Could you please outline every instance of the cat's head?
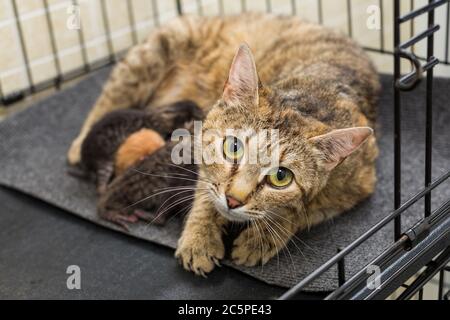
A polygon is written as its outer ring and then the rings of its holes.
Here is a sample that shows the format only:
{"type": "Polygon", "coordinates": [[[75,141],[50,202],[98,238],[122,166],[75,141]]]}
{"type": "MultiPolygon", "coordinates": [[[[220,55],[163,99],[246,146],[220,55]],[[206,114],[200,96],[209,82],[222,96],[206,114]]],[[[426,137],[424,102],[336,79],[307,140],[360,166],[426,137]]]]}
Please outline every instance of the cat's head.
{"type": "Polygon", "coordinates": [[[221,214],[232,221],[246,221],[264,216],[281,214],[285,208],[301,208],[308,197],[312,197],[324,186],[331,171],[350,154],[358,148],[372,133],[372,129],[364,127],[330,130],[321,123],[304,117],[291,108],[284,108],[277,104],[275,99],[269,98],[274,95],[259,82],[254,60],[248,45],[242,44],[233,60],[222,97],[209,113],[203,125],[203,133],[210,133],[202,138],[203,153],[214,158],[221,152],[223,162],[202,163],[200,167],[204,179],[208,180],[207,188],[210,199],[221,214]],[[269,162],[256,160],[250,153],[256,150],[268,150],[269,162]],[[276,141],[269,138],[265,140],[260,137],[274,137],[271,133],[275,133],[276,141]],[[265,130],[264,135],[258,134],[265,130]]]}

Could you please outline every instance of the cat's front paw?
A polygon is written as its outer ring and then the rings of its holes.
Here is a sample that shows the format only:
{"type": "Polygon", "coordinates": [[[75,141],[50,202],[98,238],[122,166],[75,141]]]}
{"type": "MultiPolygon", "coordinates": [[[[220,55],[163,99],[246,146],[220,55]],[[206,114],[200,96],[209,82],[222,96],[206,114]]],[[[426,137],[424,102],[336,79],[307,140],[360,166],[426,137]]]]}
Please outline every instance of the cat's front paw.
{"type": "Polygon", "coordinates": [[[224,258],[225,250],[220,234],[214,235],[211,237],[206,236],[204,237],[196,233],[183,235],[179,240],[177,249],[175,253],[175,256],[186,270],[191,271],[198,275],[204,276],[213,270],[216,265],[220,266],[219,261],[224,258]]]}
{"type": "Polygon", "coordinates": [[[237,265],[242,265],[250,267],[259,264],[265,265],[272,257],[276,255],[281,245],[274,243],[272,239],[268,238],[265,234],[261,234],[258,230],[255,230],[251,227],[241,232],[241,233],[234,241],[231,256],[233,263],[237,265]]]}

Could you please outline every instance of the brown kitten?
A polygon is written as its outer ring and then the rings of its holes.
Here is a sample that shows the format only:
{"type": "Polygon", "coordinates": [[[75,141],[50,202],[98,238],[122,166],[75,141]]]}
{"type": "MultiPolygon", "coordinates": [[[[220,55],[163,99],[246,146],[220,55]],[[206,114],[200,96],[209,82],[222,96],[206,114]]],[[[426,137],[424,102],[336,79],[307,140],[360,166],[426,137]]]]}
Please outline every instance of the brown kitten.
{"type": "MultiPolygon", "coordinates": [[[[99,194],[104,192],[110,180],[114,174],[114,164],[117,152],[124,141],[132,134],[143,128],[151,128],[160,134],[154,136],[154,144],[160,144],[159,140],[167,140],[170,136],[173,130],[183,127],[186,122],[196,119],[202,119],[202,112],[195,103],[187,100],[165,106],[152,111],[132,110],[118,110],[106,115],[96,123],[83,142],[81,150],[81,168],[88,173],[94,173],[97,181],[97,189],[99,194]]],[[[142,146],[142,152],[147,150],[142,146]]]]}
{"type": "MultiPolygon", "coordinates": [[[[280,133],[280,166],[267,173],[258,165],[202,164],[199,169],[200,178],[211,181],[209,195],[199,191],[195,196],[193,207],[188,216],[176,253],[185,268],[199,274],[207,273],[213,269],[216,262],[224,257],[223,230],[231,221],[247,221],[251,225],[236,238],[231,255],[235,263],[249,266],[266,262],[291,239],[294,233],[347,210],[371,194],[375,184],[375,162],[377,147],[372,131],[376,112],[375,107],[379,85],[377,73],[363,50],[348,38],[321,26],[303,21],[295,17],[282,17],[264,14],[244,14],[237,16],[220,18],[188,17],[177,19],[153,32],[144,43],[131,49],[126,58],[117,65],[68,154],[71,163],[79,161],[79,147],[94,121],[111,110],[149,103],[158,106],[181,99],[192,99],[208,113],[203,129],[218,129],[226,142],[225,129],[278,129],[280,133]],[[243,42],[247,42],[254,52],[254,58],[247,46],[242,46],[233,60],[234,51],[243,42]],[[275,186],[281,181],[290,181],[284,187],[275,186]]],[[[243,149],[247,147],[247,141],[241,141],[243,149]]]]}
{"type": "Polygon", "coordinates": [[[171,152],[176,143],[169,142],[152,154],[146,157],[136,165],[126,170],[123,174],[116,177],[108,186],[105,193],[100,196],[97,205],[97,212],[100,217],[115,223],[128,230],[127,224],[142,220],[159,225],[164,224],[168,217],[178,213],[187,213],[187,209],[191,205],[197,179],[197,166],[192,164],[184,165],[172,165],[171,160],[171,152]]]}

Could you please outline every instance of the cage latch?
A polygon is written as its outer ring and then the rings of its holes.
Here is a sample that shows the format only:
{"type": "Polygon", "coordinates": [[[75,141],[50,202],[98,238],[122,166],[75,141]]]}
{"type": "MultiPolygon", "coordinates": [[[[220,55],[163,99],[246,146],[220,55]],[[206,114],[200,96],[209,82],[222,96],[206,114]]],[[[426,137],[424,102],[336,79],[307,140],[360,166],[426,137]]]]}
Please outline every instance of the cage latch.
{"type": "Polygon", "coordinates": [[[419,222],[411,228],[407,230],[404,234],[408,239],[407,244],[407,248],[405,249],[409,250],[416,246],[416,245],[429,235],[430,225],[429,218],[425,218],[424,220],[419,222]]]}

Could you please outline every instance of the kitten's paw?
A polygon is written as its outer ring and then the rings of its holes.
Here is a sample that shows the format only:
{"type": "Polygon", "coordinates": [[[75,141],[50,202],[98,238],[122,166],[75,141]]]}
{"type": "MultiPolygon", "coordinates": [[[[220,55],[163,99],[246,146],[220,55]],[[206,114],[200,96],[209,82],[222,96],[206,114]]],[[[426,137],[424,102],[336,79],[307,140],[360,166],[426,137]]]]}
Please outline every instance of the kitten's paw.
{"type": "Polygon", "coordinates": [[[237,265],[242,265],[250,267],[259,264],[265,265],[271,258],[277,254],[278,250],[273,242],[250,228],[248,228],[242,232],[234,241],[231,256],[233,263],[237,265]]]}
{"type": "Polygon", "coordinates": [[[130,215],[122,213],[119,211],[108,211],[101,214],[101,217],[106,220],[112,222],[120,227],[125,231],[129,233],[130,231],[128,224],[133,223],[135,223],[139,221],[138,217],[134,215],[130,215]]]}
{"type": "Polygon", "coordinates": [[[191,271],[198,275],[205,277],[207,273],[211,272],[216,265],[220,266],[219,261],[224,258],[225,250],[220,234],[211,238],[206,236],[204,237],[186,235],[181,237],[178,243],[178,247],[175,253],[175,256],[186,270],[191,271]]]}
{"type": "Polygon", "coordinates": [[[81,140],[78,138],[74,140],[68,152],[67,157],[68,161],[70,165],[75,165],[79,163],[81,159],[81,150],[82,140],[81,140]]]}

